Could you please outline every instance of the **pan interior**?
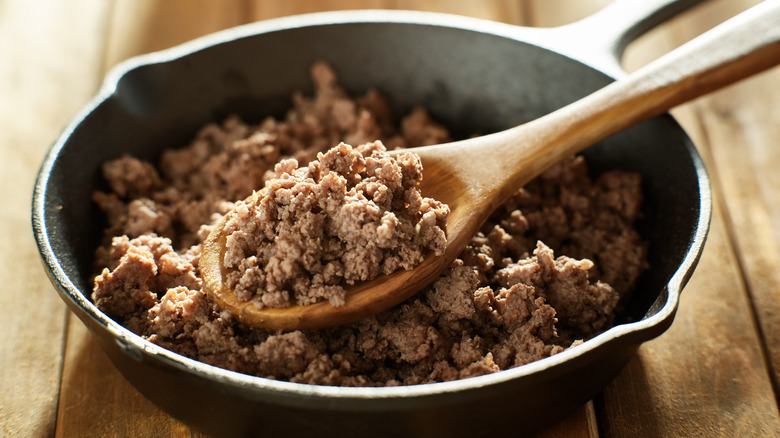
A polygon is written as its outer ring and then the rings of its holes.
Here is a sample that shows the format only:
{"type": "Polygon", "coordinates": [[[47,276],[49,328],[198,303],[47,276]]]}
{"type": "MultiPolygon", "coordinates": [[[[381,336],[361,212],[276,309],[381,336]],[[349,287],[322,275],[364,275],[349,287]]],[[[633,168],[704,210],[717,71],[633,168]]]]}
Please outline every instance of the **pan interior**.
{"type": "MultiPolygon", "coordinates": [[[[199,49],[184,56],[131,69],[118,80],[115,92],[89,112],[65,139],[46,176],[44,218],[47,239],[54,252],[54,261],[87,298],[91,291],[93,252],[98,244],[103,224],[100,213],[91,200],[91,192],[100,185],[100,166],[104,162],[127,153],[153,161],[162,149],[186,145],[199,126],[235,113],[251,122],[269,115],[281,115],[290,105],[290,95],[296,90],[312,93],[307,69],[316,59],[329,61],[350,93],[361,93],[374,86],[388,97],[397,115],[421,104],[427,107],[435,119],[450,127],[455,137],[497,131],[540,116],[573,101],[611,82],[608,76],[571,59],[510,38],[442,26],[398,23],[344,23],[273,31],[199,49]]],[[[616,168],[640,172],[644,176],[646,207],[640,231],[649,242],[651,270],[644,276],[622,321],[639,320],[648,310],[685,259],[699,223],[700,194],[695,149],[678,125],[668,116],[657,118],[606,140],[584,152],[594,173],[616,168]]]]}

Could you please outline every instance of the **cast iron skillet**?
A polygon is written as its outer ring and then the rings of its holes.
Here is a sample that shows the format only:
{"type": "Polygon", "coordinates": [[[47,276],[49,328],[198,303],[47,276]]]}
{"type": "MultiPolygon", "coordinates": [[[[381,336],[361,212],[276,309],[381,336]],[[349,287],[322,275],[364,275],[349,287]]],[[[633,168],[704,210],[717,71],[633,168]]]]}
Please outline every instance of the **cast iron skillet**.
{"type": "Polygon", "coordinates": [[[527,434],[561,418],[594,396],[621,370],[639,344],[662,333],[672,323],[680,293],[698,259],[709,226],[711,199],[707,173],[691,141],[669,115],[659,117],[606,140],[584,152],[595,172],[613,168],[640,171],[645,179],[646,215],[639,230],[650,243],[651,270],[641,280],[621,324],[578,347],[535,363],[491,375],[451,382],[392,388],[341,388],[280,382],[230,372],[187,359],[141,339],[100,312],[90,300],[93,253],[101,236],[102,218],[89,196],[100,184],[99,165],[124,153],[154,160],[162,149],[186,144],[199,126],[235,112],[250,120],[285,112],[293,90],[312,92],[307,70],[312,62],[323,58],[332,64],[349,92],[359,93],[376,86],[389,97],[398,115],[421,103],[457,135],[492,132],[540,116],[598,89],[622,73],[618,60],[626,43],[643,31],[694,4],[698,0],[621,0],[594,16],[573,25],[554,29],[531,29],[440,14],[382,11],[336,12],[285,18],[233,28],[166,51],[131,59],[110,72],[99,94],[81,111],[54,144],[41,167],[33,196],[33,229],[46,270],[63,299],[91,331],[117,367],[139,391],[170,414],[214,435],[266,435],[478,436],[493,433],[527,434]]]}

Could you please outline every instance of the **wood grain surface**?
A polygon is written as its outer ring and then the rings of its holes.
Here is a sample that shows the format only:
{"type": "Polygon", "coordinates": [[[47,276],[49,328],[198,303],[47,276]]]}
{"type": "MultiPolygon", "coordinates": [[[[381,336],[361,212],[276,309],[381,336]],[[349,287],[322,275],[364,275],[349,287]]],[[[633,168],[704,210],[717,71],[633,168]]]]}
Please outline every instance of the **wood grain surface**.
{"type": "MultiPolygon", "coordinates": [[[[31,232],[30,207],[33,182],[45,152],[64,125],[95,92],[108,69],[131,56],[168,47],[217,30],[257,20],[313,11],[364,8],[398,8],[448,12],[522,25],[553,26],[577,20],[608,4],[610,0],[341,0],[226,0],[0,0],[0,188],[2,237],[0,241],[0,309],[0,436],[85,436],[174,437],[203,436],[156,408],[120,376],[77,318],[71,316],[44,273],[31,232]]],[[[684,291],[675,323],[664,335],[643,345],[622,373],[599,396],[575,413],[539,435],[543,437],[573,437],[780,436],[777,383],[780,375],[780,217],[780,71],[775,69],[672,111],[700,149],[711,175],[715,201],[711,232],[698,269],[684,291]]],[[[660,26],[629,46],[624,63],[631,71],[727,18],[758,3],[754,0],[712,0],[660,26]]]]}

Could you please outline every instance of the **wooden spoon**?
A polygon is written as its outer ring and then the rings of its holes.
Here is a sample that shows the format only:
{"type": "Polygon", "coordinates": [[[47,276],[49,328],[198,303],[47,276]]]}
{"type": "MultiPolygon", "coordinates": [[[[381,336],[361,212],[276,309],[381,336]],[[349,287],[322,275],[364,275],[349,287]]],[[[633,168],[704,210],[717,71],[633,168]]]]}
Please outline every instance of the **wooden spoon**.
{"type": "Polygon", "coordinates": [[[221,262],[225,249],[224,224],[230,213],[217,225],[205,242],[200,262],[205,289],[220,308],[229,310],[243,323],[250,326],[276,330],[313,329],[349,323],[385,310],[405,300],[437,278],[454,260],[493,211],[513,193],[552,165],[625,128],[665,112],[669,109],[780,63],[780,0],[769,0],[745,12],[641,69],[572,104],[539,119],[498,133],[447,144],[413,149],[421,157],[424,168],[423,195],[443,201],[450,206],[451,212],[446,225],[448,243],[443,257],[430,255],[413,270],[402,270],[348,288],[345,306],[331,306],[327,301],[305,306],[257,309],[252,303],[238,301],[233,291],[224,286],[225,269],[221,262]]]}

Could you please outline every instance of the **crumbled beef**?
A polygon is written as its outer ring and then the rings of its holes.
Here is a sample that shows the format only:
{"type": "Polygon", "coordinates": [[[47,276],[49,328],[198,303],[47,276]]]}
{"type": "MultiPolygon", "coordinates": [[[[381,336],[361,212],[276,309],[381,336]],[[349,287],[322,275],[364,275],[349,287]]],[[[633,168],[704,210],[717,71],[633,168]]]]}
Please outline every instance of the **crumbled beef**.
{"type": "Polygon", "coordinates": [[[441,255],[447,242],[443,228],[449,209],[438,201],[422,197],[419,190],[423,170],[417,156],[407,152],[393,158],[387,155],[383,144],[377,141],[353,148],[344,142],[324,153],[306,167],[299,167],[293,158],[276,165],[277,176],[267,181],[261,195],[236,203],[236,209],[224,225],[227,235],[223,264],[227,268],[226,283],[242,301],[251,301],[258,307],[287,307],[294,303],[304,305],[325,300],[336,307],[345,301],[345,286],[403,269],[410,269],[420,263],[429,251],[441,255]]]}
{"type": "MultiPolygon", "coordinates": [[[[187,147],[165,150],[157,167],[128,156],[105,164],[104,173],[111,191],[94,193],[95,202],[105,211],[108,224],[103,245],[97,250],[93,300],[100,309],[149,341],[204,363],[248,374],[309,384],[352,386],[387,386],[420,384],[484,375],[542,359],[577,345],[614,325],[615,314],[646,267],[646,246],[633,226],[641,214],[641,177],[632,173],[612,170],[592,179],[581,156],[564,161],[525,186],[500,207],[439,280],[397,307],[349,325],[324,330],[273,333],[242,326],[229,312],[217,310],[202,290],[198,265],[202,242],[216,222],[231,209],[249,214],[249,206],[240,201],[274,177],[288,178],[274,203],[316,202],[309,195],[318,190],[328,195],[317,198],[318,211],[284,213],[292,225],[289,235],[262,226],[237,240],[247,276],[234,281],[257,285],[267,280],[267,271],[289,269],[288,262],[257,253],[256,239],[288,238],[285,252],[300,252],[296,269],[316,272],[324,288],[344,277],[357,279],[384,270],[384,245],[392,242],[402,226],[390,220],[365,236],[357,230],[365,222],[383,223],[382,208],[393,209],[396,202],[422,206],[424,199],[397,179],[396,165],[414,174],[416,166],[411,157],[393,165],[373,155],[381,149],[377,140],[391,149],[448,141],[448,132],[423,109],[414,110],[395,127],[388,103],[375,89],[353,99],[340,88],[334,71],[321,62],[312,67],[315,96],[293,95],[292,107],[283,120],[267,119],[251,126],[235,116],[202,128],[187,147]],[[359,255],[343,248],[327,248],[335,254],[324,262],[305,254],[317,244],[317,236],[330,230],[371,248],[359,255]],[[377,210],[347,207],[328,223],[318,212],[342,205],[349,188],[360,185],[377,210]],[[354,162],[385,182],[384,187],[353,171],[354,162]],[[305,244],[291,242],[298,231],[306,237],[305,244]],[[297,167],[314,159],[321,153],[320,165],[297,167]]],[[[263,295],[262,300],[287,300],[283,292],[313,291],[311,284],[263,295]]],[[[395,254],[390,264],[401,265],[417,257],[395,254]]],[[[420,233],[416,238],[437,243],[439,232],[420,233]]],[[[437,206],[432,204],[428,221],[438,222],[437,206]]]]}

